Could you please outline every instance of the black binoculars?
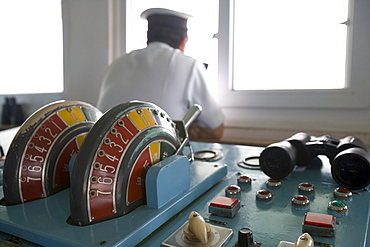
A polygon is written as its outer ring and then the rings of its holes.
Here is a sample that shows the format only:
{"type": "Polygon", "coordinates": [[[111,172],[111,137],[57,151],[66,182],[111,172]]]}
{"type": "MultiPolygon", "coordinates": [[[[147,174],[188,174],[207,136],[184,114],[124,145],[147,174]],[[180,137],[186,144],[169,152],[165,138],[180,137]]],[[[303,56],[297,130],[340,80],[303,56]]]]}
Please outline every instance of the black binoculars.
{"type": "Polygon", "coordinates": [[[370,154],[366,145],[359,139],[355,137],[349,136],[338,140],[326,135],[319,137],[311,136],[302,132],[296,134],[289,138],[280,142],[272,144],[266,147],[262,152],[259,159],[260,167],[264,173],[272,178],[281,179],[291,173],[295,165],[300,166],[305,166],[309,165],[313,158],[319,155],[324,155],[328,157],[331,165],[331,173],[333,178],[340,186],[354,190],[366,187],[370,182],[370,154]]]}

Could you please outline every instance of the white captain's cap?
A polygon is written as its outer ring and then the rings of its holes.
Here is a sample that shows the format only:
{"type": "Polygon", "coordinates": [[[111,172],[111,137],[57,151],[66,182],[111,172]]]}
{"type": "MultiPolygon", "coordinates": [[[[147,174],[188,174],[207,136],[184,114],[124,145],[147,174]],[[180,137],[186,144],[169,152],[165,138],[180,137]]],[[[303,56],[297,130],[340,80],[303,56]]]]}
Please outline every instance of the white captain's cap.
{"type": "Polygon", "coordinates": [[[153,15],[169,15],[178,17],[186,20],[192,16],[188,14],[172,10],[163,8],[151,8],[142,12],[142,13],[140,16],[141,18],[146,19],[150,16],[153,15]]]}
{"type": "Polygon", "coordinates": [[[152,8],[146,10],[140,15],[142,19],[147,19],[148,21],[148,26],[167,26],[175,28],[183,29],[187,30],[187,19],[193,16],[190,15],[185,13],[163,8],[152,8]]]}

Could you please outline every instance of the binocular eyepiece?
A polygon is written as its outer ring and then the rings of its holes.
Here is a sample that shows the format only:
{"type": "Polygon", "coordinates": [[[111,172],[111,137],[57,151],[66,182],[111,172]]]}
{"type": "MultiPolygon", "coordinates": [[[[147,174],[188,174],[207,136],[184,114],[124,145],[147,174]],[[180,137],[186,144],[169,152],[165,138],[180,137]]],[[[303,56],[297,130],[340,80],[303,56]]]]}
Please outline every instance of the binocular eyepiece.
{"type": "Polygon", "coordinates": [[[370,154],[368,149],[364,143],[358,138],[350,136],[338,140],[326,135],[319,137],[310,136],[302,132],[296,134],[289,138],[280,142],[272,144],[266,147],[262,152],[259,159],[260,166],[263,172],[270,177],[280,179],[284,178],[291,173],[295,165],[300,166],[308,166],[314,157],[318,155],[326,155],[330,161],[331,167],[331,173],[333,178],[340,186],[354,190],[366,187],[370,182],[370,154]]]}

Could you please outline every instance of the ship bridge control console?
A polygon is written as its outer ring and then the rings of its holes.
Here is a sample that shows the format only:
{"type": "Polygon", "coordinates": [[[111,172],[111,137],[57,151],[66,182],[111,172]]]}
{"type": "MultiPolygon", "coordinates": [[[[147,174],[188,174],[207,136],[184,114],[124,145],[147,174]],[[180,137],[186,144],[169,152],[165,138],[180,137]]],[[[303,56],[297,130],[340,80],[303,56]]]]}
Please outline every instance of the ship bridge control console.
{"type": "MultiPolygon", "coordinates": [[[[6,160],[3,183],[0,193],[0,198],[7,198],[0,207],[0,236],[3,243],[27,246],[271,246],[285,247],[290,246],[370,246],[368,223],[369,219],[370,195],[366,185],[359,188],[346,188],[332,174],[332,160],[321,153],[303,166],[291,165],[283,177],[273,178],[260,169],[258,157],[267,149],[259,147],[198,142],[193,142],[183,147],[187,135],[173,128],[176,124],[182,126],[182,131],[186,133],[186,124],[170,122],[162,111],[153,105],[145,103],[131,103],[115,110],[112,114],[101,117],[99,112],[85,104],[63,102],[46,110],[37,118],[42,120],[29,125],[25,143],[16,137],[14,142],[22,148],[8,154],[12,159],[6,160]],[[180,146],[185,150],[191,147],[195,159],[190,159],[183,153],[177,152],[180,146]],[[63,160],[62,153],[67,153],[71,160],[63,160]],[[71,180],[68,175],[68,166],[72,166],[71,180]],[[124,168],[122,164],[132,164],[131,168],[124,168]],[[10,161],[17,165],[9,170],[10,161]],[[126,138],[132,136],[129,143],[126,138]]],[[[365,163],[368,159],[365,148],[364,152],[357,150],[365,163]]],[[[288,157],[294,157],[293,144],[289,148],[288,157]]],[[[345,159],[349,166],[356,167],[352,159],[345,159]]]]}

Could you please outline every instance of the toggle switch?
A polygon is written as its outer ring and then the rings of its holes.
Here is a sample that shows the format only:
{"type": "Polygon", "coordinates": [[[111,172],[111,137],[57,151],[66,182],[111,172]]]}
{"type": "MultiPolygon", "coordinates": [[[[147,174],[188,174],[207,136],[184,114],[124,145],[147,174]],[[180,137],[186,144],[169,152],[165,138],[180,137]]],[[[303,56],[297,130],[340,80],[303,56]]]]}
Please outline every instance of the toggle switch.
{"type": "Polygon", "coordinates": [[[182,225],[173,233],[166,239],[161,243],[161,246],[171,247],[178,246],[225,246],[229,242],[233,235],[233,230],[229,228],[222,227],[206,223],[203,217],[197,212],[194,211],[189,214],[188,221],[182,225]]]}
{"type": "Polygon", "coordinates": [[[311,236],[307,233],[304,233],[298,237],[294,243],[285,241],[281,241],[278,246],[279,247],[314,247],[314,241],[311,236]]]}
{"type": "Polygon", "coordinates": [[[188,224],[184,227],[183,231],[185,236],[189,241],[197,243],[198,242],[205,244],[208,242],[209,232],[210,234],[210,228],[209,224],[206,223],[202,216],[198,213],[193,211],[194,212],[191,212],[188,218],[188,224]]]}

